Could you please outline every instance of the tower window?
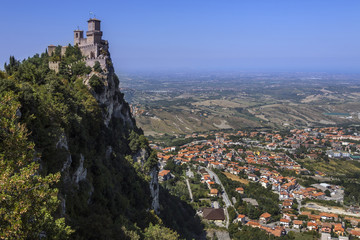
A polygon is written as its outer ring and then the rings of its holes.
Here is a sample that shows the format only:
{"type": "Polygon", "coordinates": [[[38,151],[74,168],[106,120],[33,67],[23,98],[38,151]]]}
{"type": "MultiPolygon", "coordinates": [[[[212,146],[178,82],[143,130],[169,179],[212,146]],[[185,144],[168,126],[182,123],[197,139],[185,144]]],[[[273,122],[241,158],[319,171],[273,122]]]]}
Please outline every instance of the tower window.
{"type": "Polygon", "coordinates": [[[76,33],[76,38],[78,38],[78,33],[76,33]]]}

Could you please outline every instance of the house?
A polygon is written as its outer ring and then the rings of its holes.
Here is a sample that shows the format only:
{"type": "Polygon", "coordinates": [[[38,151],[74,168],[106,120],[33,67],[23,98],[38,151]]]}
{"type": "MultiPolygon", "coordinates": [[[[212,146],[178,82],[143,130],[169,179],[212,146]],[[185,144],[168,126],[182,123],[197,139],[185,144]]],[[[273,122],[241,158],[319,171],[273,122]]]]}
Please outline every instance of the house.
{"type": "Polygon", "coordinates": [[[274,236],[279,237],[286,235],[286,231],[284,227],[278,226],[276,226],[274,230],[271,232],[274,236]]]}
{"type": "Polygon", "coordinates": [[[236,187],[236,192],[238,192],[240,194],[244,194],[244,189],[241,187],[237,188],[236,187]]]}
{"type": "Polygon", "coordinates": [[[299,220],[294,220],[293,223],[293,228],[297,229],[301,229],[303,224],[303,221],[299,220]]]}
{"type": "Polygon", "coordinates": [[[312,214],[308,215],[309,220],[314,223],[319,222],[320,222],[321,217],[319,216],[321,215],[317,215],[312,214]]]}
{"type": "Polygon", "coordinates": [[[350,231],[350,234],[355,237],[360,238],[360,230],[358,230],[354,229],[350,231]]]}
{"type": "Polygon", "coordinates": [[[211,178],[209,174],[204,174],[202,177],[203,180],[207,182],[212,180],[211,179],[211,178]]]}
{"type": "Polygon", "coordinates": [[[339,224],[335,224],[333,231],[335,233],[340,236],[343,236],[345,232],[344,228],[342,227],[341,223],[337,223],[339,224]]]}
{"type": "Polygon", "coordinates": [[[334,221],[338,221],[338,216],[337,214],[329,213],[323,212],[325,213],[320,213],[321,219],[322,220],[324,221],[329,220],[334,221]]]}
{"type": "Polygon", "coordinates": [[[254,174],[249,174],[248,177],[248,179],[254,181],[258,181],[258,177],[254,174]]]}
{"type": "Polygon", "coordinates": [[[241,222],[243,224],[245,224],[246,219],[245,221],[246,216],[242,214],[239,214],[236,220],[234,221],[241,222]]]}
{"type": "Polygon", "coordinates": [[[221,223],[225,220],[225,216],[224,211],[222,208],[217,209],[211,208],[204,208],[203,211],[203,217],[204,219],[216,222],[220,222],[221,223]]]}
{"type": "Polygon", "coordinates": [[[268,180],[267,180],[263,178],[260,180],[261,187],[262,185],[265,189],[266,188],[270,185],[268,180]]]}
{"type": "Polygon", "coordinates": [[[208,194],[212,197],[217,197],[219,193],[217,189],[210,189],[210,194],[208,194]]]}
{"type": "Polygon", "coordinates": [[[262,216],[261,214],[259,219],[260,223],[265,224],[270,220],[271,216],[271,214],[270,214],[266,212],[267,213],[263,213],[262,216]]]}
{"type": "Polygon", "coordinates": [[[313,193],[311,194],[313,198],[321,200],[324,200],[325,198],[325,193],[321,192],[315,192],[317,193],[313,193]]]}
{"type": "Polygon", "coordinates": [[[310,231],[316,231],[318,227],[317,228],[317,224],[312,222],[308,222],[307,225],[307,229],[310,231]]]}
{"type": "Polygon", "coordinates": [[[279,196],[280,200],[284,200],[289,198],[289,194],[287,192],[283,191],[281,192],[280,193],[280,198],[279,196]]]}
{"type": "Polygon", "coordinates": [[[330,223],[325,222],[321,224],[320,232],[321,231],[323,233],[331,233],[332,224],[330,223]]]}
{"type": "Polygon", "coordinates": [[[289,210],[292,206],[293,202],[290,200],[285,200],[282,204],[283,208],[289,208],[289,210]]]}
{"type": "Polygon", "coordinates": [[[268,233],[273,235],[277,237],[282,237],[280,236],[286,235],[286,230],[282,227],[280,227],[278,226],[273,229],[269,227],[264,226],[260,226],[261,229],[266,231],[268,233]]]}
{"type": "Polygon", "coordinates": [[[256,227],[259,228],[261,227],[261,224],[255,221],[251,220],[252,221],[247,222],[246,225],[254,228],[256,227]]]}
{"type": "Polygon", "coordinates": [[[285,219],[280,219],[280,224],[285,227],[289,227],[290,221],[291,220],[285,219]]]}
{"type": "Polygon", "coordinates": [[[297,219],[297,216],[295,214],[287,213],[283,213],[283,218],[285,219],[292,220],[293,219],[297,219]]]}
{"type": "Polygon", "coordinates": [[[168,180],[172,178],[170,171],[171,170],[163,170],[159,172],[158,177],[159,181],[164,181],[168,180]]]}

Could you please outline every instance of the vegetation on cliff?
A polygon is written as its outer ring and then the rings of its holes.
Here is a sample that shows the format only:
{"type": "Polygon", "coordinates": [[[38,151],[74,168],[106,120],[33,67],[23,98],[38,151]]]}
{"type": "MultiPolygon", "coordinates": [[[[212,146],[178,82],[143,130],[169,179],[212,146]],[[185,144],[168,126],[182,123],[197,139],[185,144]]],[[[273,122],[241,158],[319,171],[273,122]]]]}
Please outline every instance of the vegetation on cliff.
{"type": "Polygon", "coordinates": [[[64,218],[59,218],[55,220],[52,215],[56,210],[59,204],[57,196],[58,190],[50,187],[59,181],[60,174],[50,174],[46,176],[38,175],[39,165],[37,161],[38,157],[34,149],[34,144],[28,140],[28,132],[24,125],[17,122],[17,114],[20,104],[15,100],[15,96],[9,92],[5,94],[1,94],[0,109],[0,182],[1,189],[0,194],[1,203],[0,206],[0,239],[36,239],[40,236],[47,239],[61,239],[66,238],[73,232],[67,225],[66,227],[64,218]]]}
{"type": "MultiPolygon", "coordinates": [[[[37,211],[45,219],[37,228],[43,232],[51,222],[55,234],[58,228],[59,238],[66,238],[71,231],[64,222],[74,230],[71,239],[160,239],[156,236],[164,236],[168,239],[176,239],[178,234],[164,227],[161,219],[150,210],[152,201],[149,185],[149,172],[157,166],[156,153],[151,151],[141,129],[137,128],[122,94],[118,89],[119,81],[110,65],[104,74],[97,65],[92,69],[86,66],[78,48],[69,46],[64,56],[60,56],[59,46],[51,57],[46,53],[37,55],[20,62],[11,56],[9,64],[5,64],[5,72],[0,72],[0,83],[1,101],[4,102],[9,94],[18,105],[13,105],[11,114],[7,112],[2,104],[1,116],[1,124],[11,121],[23,132],[19,135],[20,139],[8,139],[9,144],[21,144],[14,151],[19,156],[9,157],[5,154],[6,132],[2,127],[0,139],[2,182],[12,184],[22,181],[27,183],[17,188],[10,187],[13,194],[24,197],[24,201],[20,198],[13,198],[12,206],[2,197],[0,208],[3,213],[14,207],[16,217],[22,217],[15,211],[22,211],[19,204],[28,204],[27,200],[33,198],[37,204],[43,203],[41,209],[30,207],[27,214],[37,211]],[[107,96],[99,96],[105,92],[105,81],[107,87],[112,89],[111,101],[116,101],[121,108],[120,113],[112,114],[106,124],[104,120],[109,114],[108,106],[99,103],[98,98],[107,96]],[[48,61],[60,61],[59,75],[49,69],[48,61]],[[86,79],[91,79],[95,74],[101,76],[95,83],[84,84],[86,79]],[[142,149],[146,152],[144,159],[140,161],[135,158],[142,149]],[[31,188],[31,183],[42,187],[35,192],[26,190],[31,188]],[[18,116],[15,120],[14,113],[17,109],[18,116]],[[42,158],[34,158],[38,152],[42,158]],[[166,234],[159,235],[160,228],[166,234]],[[30,131],[26,134],[25,126],[30,131]],[[57,188],[49,188],[52,184],[57,188]],[[127,156],[131,156],[131,162],[127,156]],[[20,150],[25,151],[22,155],[20,150]]],[[[5,215],[1,214],[1,232],[7,234],[16,226],[6,220],[5,215]]],[[[30,224],[36,214],[25,218],[16,224],[30,224]]],[[[3,188],[0,194],[7,194],[3,188]]],[[[24,238],[31,237],[26,232],[24,238]]],[[[35,230],[31,234],[38,234],[35,230]]]]}

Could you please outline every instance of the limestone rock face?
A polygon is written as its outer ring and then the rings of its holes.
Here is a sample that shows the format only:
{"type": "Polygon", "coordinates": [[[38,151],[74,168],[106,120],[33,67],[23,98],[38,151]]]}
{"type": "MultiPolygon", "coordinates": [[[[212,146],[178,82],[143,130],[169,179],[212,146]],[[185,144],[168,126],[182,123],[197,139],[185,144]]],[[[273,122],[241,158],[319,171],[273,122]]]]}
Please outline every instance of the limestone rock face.
{"type": "Polygon", "coordinates": [[[152,200],[152,208],[155,212],[157,214],[161,213],[160,212],[159,193],[158,173],[158,170],[155,168],[153,168],[150,173],[151,178],[150,185],[150,189],[152,200]]]}
{"type": "Polygon", "coordinates": [[[66,159],[63,164],[61,169],[61,173],[65,182],[69,183],[71,181],[70,172],[70,167],[72,163],[72,158],[70,153],[69,150],[67,139],[64,133],[62,134],[61,134],[57,143],[56,146],[57,149],[66,151],[66,159]]]}
{"type": "Polygon", "coordinates": [[[105,111],[103,113],[104,120],[104,124],[108,127],[110,122],[112,118],[122,119],[124,124],[130,128],[133,128],[135,124],[135,120],[131,116],[129,105],[125,101],[122,94],[119,89],[119,83],[115,75],[113,67],[107,65],[103,72],[104,73],[98,73],[92,72],[88,77],[84,79],[84,84],[91,88],[89,83],[90,79],[93,75],[97,75],[100,78],[104,85],[102,93],[96,93],[93,89],[92,91],[94,96],[99,103],[105,111]]]}
{"type": "MultiPolygon", "coordinates": [[[[79,165],[76,170],[72,173],[71,166],[73,164],[73,160],[71,154],[69,150],[68,142],[66,137],[65,134],[61,134],[58,141],[56,145],[56,148],[60,150],[65,151],[66,155],[66,160],[63,162],[62,167],[60,172],[61,172],[62,177],[64,186],[72,186],[76,188],[80,187],[79,186],[79,182],[81,181],[85,181],[86,179],[87,174],[87,170],[84,166],[84,158],[83,154],[80,154],[80,158],[79,165]]],[[[64,192],[60,192],[59,195],[59,199],[61,203],[60,205],[61,211],[61,216],[65,216],[66,208],[66,191],[64,192]]]]}
{"type": "Polygon", "coordinates": [[[80,162],[78,167],[74,173],[72,179],[74,184],[78,185],[80,181],[82,181],[86,179],[87,174],[87,170],[88,169],[84,168],[84,157],[81,153],[80,155],[80,162]]]}
{"type": "MultiPolygon", "coordinates": [[[[94,71],[85,78],[83,82],[89,89],[98,102],[102,109],[103,121],[105,126],[112,132],[112,124],[113,120],[120,119],[124,128],[131,129],[136,128],[136,124],[134,119],[131,114],[129,105],[124,99],[123,95],[120,91],[119,86],[119,81],[114,72],[110,57],[108,60],[110,64],[106,65],[102,73],[94,72],[94,71]],[[94,74],[103,82],[103,89],[101,92],[97,92],[90,87],[89,81],[94,74]]],[[[159,194],[158,171],[156,167],[150,171],[150,189],[152,200],[152,207],[158,215],[160,209],[159,204],[159,194]]],[[[87,171],[84,167],[84,157],[81,155],[78,167],[72,177],[72,181],[76,186],[81,181],[86,179],[87,171]]],[[[140,149],[137,153],[132,156],[134,161],[139,163],[142,167],[149,156],[148,150],[140,149]]],[[[104,158],[107,162],[113,153],[114,146],[107,146],[104,158]]],[[[64,165],[65,169],[70,164],[71,166],[71,155],[69,159],[64,165]]],[[[91,197],[91,191],[88,197],[91,197]]],[[[93,189],[92,183],[91,185],[91,189],[93,189]]]]}
{"type": "Polygon", "coordinates": [[[61,171],[63,178],[64,183],[73,185],[78,186],[79,182],[85,180],[86,180],[87,170],[84,166],[84,158],[83,154],[80,153],[80,158],[79,165],[76,170],[72,173],[71,172],[71,165],[73,164],[73,160],[70,152],[66,136],[62,133],[56,145],[56,149],[62,150],[66,152],[66,159],[63,164],[61,170],[61,171]]]}
{"type": "Polygon", "coordinates": [[[146,160],[149,156],[148,152],[144,149],[140,149],[133,157],[134,162],[137,162],[141,164],[142,165],[144,164],[146,160]]]}

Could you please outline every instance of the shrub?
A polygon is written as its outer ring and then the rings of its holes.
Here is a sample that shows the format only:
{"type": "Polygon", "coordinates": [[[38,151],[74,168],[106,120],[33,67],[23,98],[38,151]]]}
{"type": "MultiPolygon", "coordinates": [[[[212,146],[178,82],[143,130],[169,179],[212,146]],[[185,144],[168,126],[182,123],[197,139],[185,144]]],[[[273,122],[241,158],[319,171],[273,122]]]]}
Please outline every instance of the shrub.
{"type": "Polygon", "coordinates": [[[99,73],[103,72],[103,71],[99,62],[100,61],[96,61],[93,67],[94,71],[99,72],[99,73]]]}
{"type": "Polygon", "coordinates": [[[94,89],[95,92],[99,94],[103,92],[104,88],[104,84],[103,83],[97,75],[94,75],[90,78],[89,83],[92,89],[94,89]]]}

